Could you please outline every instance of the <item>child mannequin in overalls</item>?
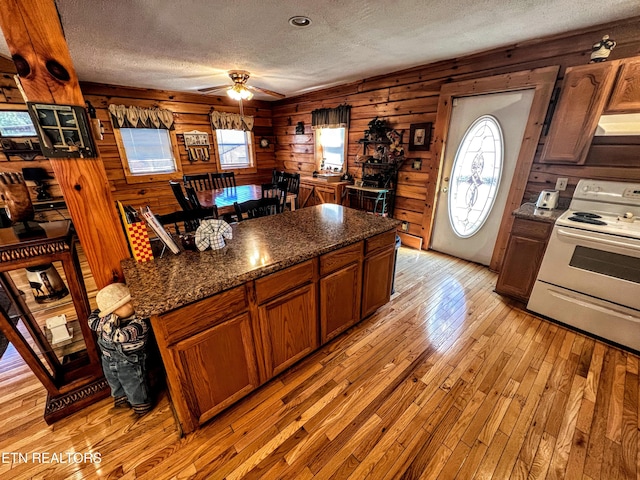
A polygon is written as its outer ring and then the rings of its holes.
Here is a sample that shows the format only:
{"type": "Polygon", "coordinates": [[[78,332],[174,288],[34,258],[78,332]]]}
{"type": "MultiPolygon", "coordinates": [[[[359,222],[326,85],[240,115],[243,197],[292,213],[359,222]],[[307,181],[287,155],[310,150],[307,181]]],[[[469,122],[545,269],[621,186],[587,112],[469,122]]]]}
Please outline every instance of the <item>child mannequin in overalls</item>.
{"type": "Polygon", "coordinates": [[[89,317],[90,328],[98,333],[98,343],[102,352],[102,365],[105,376],[110,386],[115,408],[125,408],[132,407],[135,413],[141,416],[149,412],[151,407],[147,377],[146,360],[146,347],[149,330],[148,320],[135,315],[128,287],[121,283],[113,283],[100,290],[96,297],[98,308],[89,317]]]}

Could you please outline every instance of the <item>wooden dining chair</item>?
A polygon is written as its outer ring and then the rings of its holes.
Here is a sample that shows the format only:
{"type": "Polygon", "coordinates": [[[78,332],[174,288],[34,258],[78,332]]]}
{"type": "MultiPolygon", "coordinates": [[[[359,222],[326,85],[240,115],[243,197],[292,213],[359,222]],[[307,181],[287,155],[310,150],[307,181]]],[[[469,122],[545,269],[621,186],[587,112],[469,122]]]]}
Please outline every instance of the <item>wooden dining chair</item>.
{"type": "Polygon", "coordinates": [[[212,173],[211,176],[214,186],[214,188],[219,189],[230,187],[236,187],[236,183],[235,176],[234,172],[223,172],[221,173],[212,173]]]}
{"type": "Polygon", "coordinates": [[[170,180],[169,183],[172,190],[176,199],[177,199],[178,203],[183,211],[191,210],[194,208],[189,201],[186,196],[182,188],[182,186],[179,181],[170,180]]]}
{"type": "Polygon", "coordinates": [[[299,193],[300,181],[300,173],[294,173],[282,172],[282,179],[288,182],[288,187],[287,191],[291,194],[296,196],[295,203],[296,209],[298,204],[297,199],[299,193]]]}
{"type": "Polygon", "coordinates": [[[239,222],[248,219],[257,218],[277,214],[278,212],[280,201],[278,198],[263,198],[256,200],[251,200],[239,203],[234,201],[234,209],[239,222]]]}
{"type": "Polygon", "coordinates": [[[191,187],[197,191],[210,190],[214,189],[213,184],[209,173],[202,173],[200,174],[185,174],[183,177],[183,182],[185,187],[191,187]]]}
{"type": "Polygon", "coordinates": [[[276,213],[282,213],[285,208],[288,185],[288,181],[282,181],[277,183],[269,183],[261,185],[261,192],[262,198],[275,198],[279,199],[278,212],[276,213]]]}
{"type": "Polygon", "coordinates": [[[198,208],[186,211],[181,210],[162,215],[156,215],[156,217],[163,226],[169,226],[173,225],[174,233],[179,235],[181,232],[181,225],[184,232],[191,232],[196,230],[200,224],[200,220],[211,218],[218,218],[218,213],[217,208],[215,205],[212,209],[208,209],[198,208]]]}
{"type": "Polygon", "coordinates": [[[273,168],[272,173],[272,183],[277,184],[277,183],[285,180],[284,176],[283,176],[285,172],[273,168]]]}

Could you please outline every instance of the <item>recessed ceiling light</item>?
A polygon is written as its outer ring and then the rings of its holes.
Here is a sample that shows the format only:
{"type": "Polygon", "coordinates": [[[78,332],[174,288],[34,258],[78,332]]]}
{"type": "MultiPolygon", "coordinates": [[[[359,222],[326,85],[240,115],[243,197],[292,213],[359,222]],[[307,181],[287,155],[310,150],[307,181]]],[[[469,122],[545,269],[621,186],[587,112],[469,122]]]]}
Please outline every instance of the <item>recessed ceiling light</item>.
{"type": "Polygon", "coordinates": [[[295,16],[293,17],[292,17],[288,20],[289,24],[290,24],[295,27],[306,27],[310,25],[312,20],[308,17],[304,16],[295,16]]]}

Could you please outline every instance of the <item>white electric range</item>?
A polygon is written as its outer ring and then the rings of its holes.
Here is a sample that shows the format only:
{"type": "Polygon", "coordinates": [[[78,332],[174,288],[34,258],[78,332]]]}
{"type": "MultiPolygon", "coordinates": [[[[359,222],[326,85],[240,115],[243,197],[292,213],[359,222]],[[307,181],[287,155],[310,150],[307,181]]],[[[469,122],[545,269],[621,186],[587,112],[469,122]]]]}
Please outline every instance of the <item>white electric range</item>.
{"type": "Polygon", "coordinates": [[[640,217],[640,183],[580,180],[577,186],[568,211],[563,214],[556,220],[527,308],[532,311],[614,342],[640,351],[640,217]]]}

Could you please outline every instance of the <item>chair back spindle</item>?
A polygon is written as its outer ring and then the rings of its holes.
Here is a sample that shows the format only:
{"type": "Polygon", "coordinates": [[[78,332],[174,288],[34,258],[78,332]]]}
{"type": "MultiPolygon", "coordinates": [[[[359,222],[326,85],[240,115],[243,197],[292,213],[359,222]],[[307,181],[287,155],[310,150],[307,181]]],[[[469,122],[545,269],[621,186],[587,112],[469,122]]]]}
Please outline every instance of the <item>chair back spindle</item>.
{"type": "Polygon", "coordinates": [[[197,191],[210,190],[214,189],[213,184],[209,173],[203,173],[201,174],[191,174],[183,176],[183,182],[185,187],[190,187],[197,191]]]}
{"type": "Polygon", "coordinates": [[[236,187],[236,183],[235,176],[234,172],[224,172],[220,173],[212,173],[211,176],[215,189],[219,189],[231,187],[236,187]]]}

